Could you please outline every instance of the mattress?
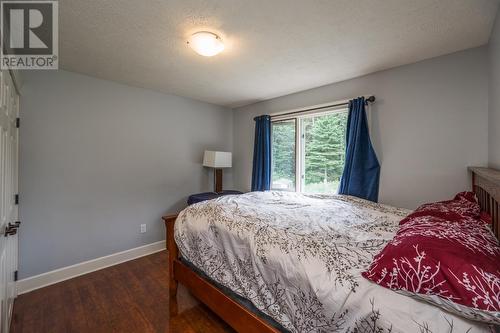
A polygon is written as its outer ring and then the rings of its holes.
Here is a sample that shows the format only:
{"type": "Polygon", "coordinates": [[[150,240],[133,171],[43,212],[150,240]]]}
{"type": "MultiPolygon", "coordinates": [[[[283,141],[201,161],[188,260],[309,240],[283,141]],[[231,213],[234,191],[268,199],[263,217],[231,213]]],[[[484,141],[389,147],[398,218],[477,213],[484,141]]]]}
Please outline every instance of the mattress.
{"type": "Polygon", "coordinates": [[[481,323],[470,321],[443,311],[431,305],[397,293],[366,280],[360,274],[397,231],[398,223],[409,211],[348,196],[334,195],[310,195],[287,192],[270,191],[223,197],[190,206],[180,213],[175,225],[175,239],[182,257],[196,267],[212,280],[250,302],[254,307],[274,320],[289,332],[440,332],[491,332],[492,328],[481,323]]]}

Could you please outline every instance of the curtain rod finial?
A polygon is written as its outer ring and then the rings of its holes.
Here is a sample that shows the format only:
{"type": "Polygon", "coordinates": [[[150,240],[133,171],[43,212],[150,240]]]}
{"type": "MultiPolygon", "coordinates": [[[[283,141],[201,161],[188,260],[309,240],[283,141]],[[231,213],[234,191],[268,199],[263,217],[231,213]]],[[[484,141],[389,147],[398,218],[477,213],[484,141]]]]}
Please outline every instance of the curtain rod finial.
{"type": "Polygon", "coordinates": [[[375,96],[371,95],[373,96],[369,96],[366,100],[368,102],[373,102],[371,103],[375,102],[376,99],[375,96]]]}

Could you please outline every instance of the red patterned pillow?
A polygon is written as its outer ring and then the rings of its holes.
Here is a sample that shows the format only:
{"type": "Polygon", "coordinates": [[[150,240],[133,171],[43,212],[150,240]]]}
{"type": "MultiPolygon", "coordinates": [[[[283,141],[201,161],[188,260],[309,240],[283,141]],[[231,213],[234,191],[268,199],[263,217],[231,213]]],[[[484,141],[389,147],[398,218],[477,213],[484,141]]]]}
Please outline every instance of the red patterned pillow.
{"type": "Polygon", "coordinates": [[[474,193],[470,192],[460,192],[451,200],[424,204],[419,207],[411,214],[401,221],[400,225],[404,224],[408,221],[417,216],[426,216],[430,215],[446,219],[454,220],[457,222],[485,222],[479,219],[481,213],[479,204],[474,193]]]}
{"type": "Polygon", "coordinates": [[[417,212],[406,219],[393,239],[375,258],[368,270],[361,274],[366,278],[382,286],[432,303],[466,318],[500,324],[500,244],[483,222],[479,223],[479,217],[473,218],[467,214],[461,215],[446,208],[442,211],[435,211],[438,205],[434,205],[427,215],[417,212]],[[474,221],[476,223],[463,223],[474,221]]]}

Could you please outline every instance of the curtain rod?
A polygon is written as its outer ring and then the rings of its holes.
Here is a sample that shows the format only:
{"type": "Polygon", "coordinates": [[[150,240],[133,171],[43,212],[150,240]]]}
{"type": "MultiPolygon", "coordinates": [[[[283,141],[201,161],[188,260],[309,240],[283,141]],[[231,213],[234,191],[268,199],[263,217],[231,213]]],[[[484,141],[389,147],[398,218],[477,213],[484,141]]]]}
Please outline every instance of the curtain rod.
{"type": "MultiPolygon", "coordinates": [[[[344,103],[331,104],[313,108],[296,111],[285,113],[275,115],[271,116],[271,119],[274,118],[286,116],[290,115],[301,114],[307,112],[319,110],[324,109],[341,106],[345,106],[349,104],[349,102],[342,102],[344,103]]],[[[371,103],[375,102],[376,99],[374,95],[367,97],[365,100],[366,103],[371,102],[371,103]]]]}

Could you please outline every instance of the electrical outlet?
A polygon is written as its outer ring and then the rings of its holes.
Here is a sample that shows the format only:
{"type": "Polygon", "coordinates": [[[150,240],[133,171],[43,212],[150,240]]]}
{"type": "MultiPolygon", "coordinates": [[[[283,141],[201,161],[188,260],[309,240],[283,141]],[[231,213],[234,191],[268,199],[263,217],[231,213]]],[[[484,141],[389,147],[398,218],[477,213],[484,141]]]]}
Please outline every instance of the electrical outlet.
{"type": "Polygon", "coordinates": [[[140,233],[146,233],[146,224],[141,224],[140,227],[140,233]]]}

